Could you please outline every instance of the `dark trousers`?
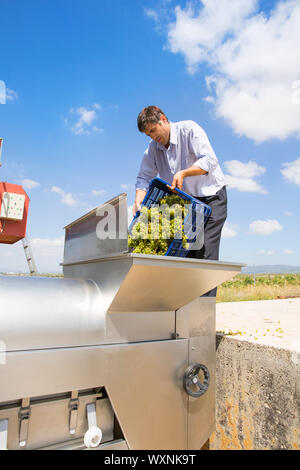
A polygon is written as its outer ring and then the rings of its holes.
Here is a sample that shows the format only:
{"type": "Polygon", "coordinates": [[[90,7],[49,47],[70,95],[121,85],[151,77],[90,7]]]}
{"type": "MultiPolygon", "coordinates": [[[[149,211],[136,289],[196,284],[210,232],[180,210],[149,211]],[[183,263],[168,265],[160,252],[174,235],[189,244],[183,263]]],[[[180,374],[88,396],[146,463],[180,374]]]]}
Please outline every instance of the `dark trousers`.
{"type": "MultiPolygon", "coordinates": [[[[227,216],[227,193],[225,185],[215,195],[206,197],[197,197],[197,199],[203,202],[211,207],[212,211],[210,216],[204,227],[204,246],[199,250],[191,250],[186,257],[191,258],[201,259],[218,260],[219,258],[219,249],[222,229],[227,216]]],[[[217,288],[216,287],[202,296],[215,297],[217,293],[217,288]]]]}

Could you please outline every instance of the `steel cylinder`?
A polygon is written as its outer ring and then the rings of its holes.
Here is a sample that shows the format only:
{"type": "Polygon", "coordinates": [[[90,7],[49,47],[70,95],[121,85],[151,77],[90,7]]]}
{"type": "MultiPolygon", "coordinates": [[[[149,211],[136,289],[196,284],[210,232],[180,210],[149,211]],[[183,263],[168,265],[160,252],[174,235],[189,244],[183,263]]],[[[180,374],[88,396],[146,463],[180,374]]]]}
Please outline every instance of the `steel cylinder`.
{"type": "Polygon", "coordinates": [[[7,351],[41,349],[96,344],[103,338],[105,331],[105,311],[103,297],[98,285],[93,281],[85,280],[30,277],[0,276],[0,339],[2,347],[7,351]]]}

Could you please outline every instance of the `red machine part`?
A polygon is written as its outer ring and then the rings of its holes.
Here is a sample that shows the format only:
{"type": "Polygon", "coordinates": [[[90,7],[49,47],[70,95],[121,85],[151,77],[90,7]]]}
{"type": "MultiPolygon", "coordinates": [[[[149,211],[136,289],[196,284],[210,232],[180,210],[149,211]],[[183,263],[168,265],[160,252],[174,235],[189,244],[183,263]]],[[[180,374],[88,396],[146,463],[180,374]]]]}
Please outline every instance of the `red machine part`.
{"type": "Polygon", "coordinates": [[[27,219],[29,203],[29,198],[24,190],[22,186],[12,184],[5,182],[0,182],[0,243],[9,244],[13,244],[25,237],[26,233],[27,219]],[[14,211],[9,213],[7,209],[7,201],[17,201],[10,203],[15,205],[14,211]]]}

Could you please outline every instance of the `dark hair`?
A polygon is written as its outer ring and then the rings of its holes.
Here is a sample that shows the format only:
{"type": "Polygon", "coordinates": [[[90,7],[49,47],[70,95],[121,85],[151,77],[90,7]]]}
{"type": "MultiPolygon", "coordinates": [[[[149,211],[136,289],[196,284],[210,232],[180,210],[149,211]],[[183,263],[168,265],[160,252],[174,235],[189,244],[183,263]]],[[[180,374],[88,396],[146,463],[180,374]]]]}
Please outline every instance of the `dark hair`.
{"type": "Polygon", "coordinates": [[[152,123],[157,124],[160,120],[161,116],[165,116],[167,120],[168,122],[168,120],[165,114],[159,107],[155,106],[149,106],[145,108],[139,113],[137,120],[137,125],[140,132],[144,132],[146,127],[149,123],[152,123]]]}

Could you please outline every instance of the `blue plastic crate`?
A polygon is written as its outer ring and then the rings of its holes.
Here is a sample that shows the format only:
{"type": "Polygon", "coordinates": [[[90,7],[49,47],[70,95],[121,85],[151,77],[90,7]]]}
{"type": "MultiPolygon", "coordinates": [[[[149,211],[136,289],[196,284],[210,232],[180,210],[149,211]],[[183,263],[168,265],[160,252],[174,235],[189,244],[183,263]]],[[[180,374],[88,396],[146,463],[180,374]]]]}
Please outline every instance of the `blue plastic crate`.
{"type": "MultiPolygon", "coordinates": [[[[190,208],[187,215],[184,220],[184,225],[188,243],[192,243],[199,234],[202,226],[202,222],[197,228],[196,223],[196,216],[200,217],[203,222],[203,227],[211,213],[211,208],[205,204],[177,188],[175,188],[173,192],[167,182],[159,178],[154,178],[150,183],[148,191],[142,203],[142,206],[146,206],[148,209],[155,204],[158,204],[161,199],[166,195],[170,195],[175,194],[179,196],[190,204],[190,208]]],[[[189,251],[189,250],[182,247],[182,239],[174,239],[164,256],[186,257],[189,251]]],[[[130,225],[129,229],[129,233],[131,233],[132,229],[140,215],[140,211],[138,211],[130,225]]]]}

